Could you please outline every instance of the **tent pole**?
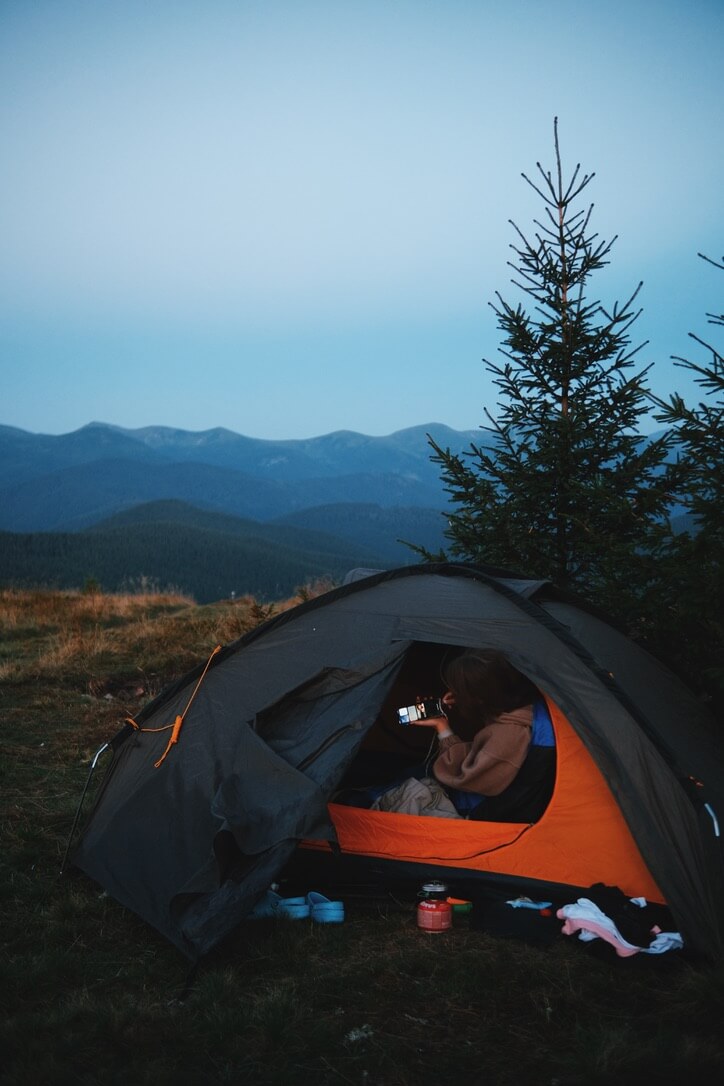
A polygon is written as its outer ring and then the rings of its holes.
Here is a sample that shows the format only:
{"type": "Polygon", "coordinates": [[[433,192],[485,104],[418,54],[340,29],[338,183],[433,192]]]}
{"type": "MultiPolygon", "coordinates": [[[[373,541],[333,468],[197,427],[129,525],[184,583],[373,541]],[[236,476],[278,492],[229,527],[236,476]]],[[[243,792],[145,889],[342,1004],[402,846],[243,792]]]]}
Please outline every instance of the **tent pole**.
{"type": "Polygon", "coordinates": [[[91,781],[92,776],[101,755],[108,749],[111,744],[106,742],[97,751],[92,760],[89,771],[80,799],[69,835],[59,873],[62,877],[64,873],[72,842],[76,832],[80,819],[83,803],[91,781]]]}

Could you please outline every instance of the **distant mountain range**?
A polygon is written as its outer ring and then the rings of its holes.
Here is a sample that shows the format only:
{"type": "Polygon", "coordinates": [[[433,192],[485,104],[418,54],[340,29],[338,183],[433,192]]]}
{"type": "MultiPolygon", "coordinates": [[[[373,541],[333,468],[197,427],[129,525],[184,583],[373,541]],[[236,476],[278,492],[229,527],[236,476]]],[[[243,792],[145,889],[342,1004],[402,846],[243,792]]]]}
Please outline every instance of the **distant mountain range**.
{"type": "Polygon", "coordinates": [[[311,439],[277,441],[249,438],[221,428],[197,433],[160,426],[131,430],[93,422],[73,433],[58,436],[40,435],[0,425],[0,584],[79,587],[91,577],[107,590],[121,590],[141,580],[184,590],[202,603],[234,594],[275,600],[322,576],[339,579],[353,566],[385,568],[417,562],[417,555],[403,540],[436,552],[444,545],[446,495],[426,436],[430,434],[439,445],[460,453],[481,440],[481,431],[456,431],[435,422],[378,438],[342,431],[311,439]]]}
{"type": "Polygon", "coordinates": [[[306,440],[272,441],[248,438],[220,428],[198,434],[160,426],[129,430],[94,422],[73,433],[59,436],[36,435],[10,427],[0,427],[0,583],[78,586],[91,576],[110,590],[142,577],[191,592],[200,602],[247,591],[270,599],[320,575],[337,578],[354,565],[390,567],[418,560],[403,539],[437,551],[443,543],[445,497],[437,467],[430,462],[429,432],[439,444],[460,452],[480,436],[479,431],[455,431],[438,423],[413,428],[380,438],[342,431],[306,440]]]}
{"type": "Polygon", "coordinates": [[[479,431],[455,431],[439,424],[406,429],[386,437],[374,437],[343,431],[305,440],[272,441],[245,437],[220,428],[197,434],[159,426],[128,431],[95,422],[73,433],[59,436],[37,435],[9,427],[0,427],[0,531],[78,531],[136,504],[172,498],[211,510],[264,521],[314,507],[342,503],[441,508],[446,503],[437,467],[431,463],[427,432],[440,444],[459,452],[480,437],[479,431]]]}

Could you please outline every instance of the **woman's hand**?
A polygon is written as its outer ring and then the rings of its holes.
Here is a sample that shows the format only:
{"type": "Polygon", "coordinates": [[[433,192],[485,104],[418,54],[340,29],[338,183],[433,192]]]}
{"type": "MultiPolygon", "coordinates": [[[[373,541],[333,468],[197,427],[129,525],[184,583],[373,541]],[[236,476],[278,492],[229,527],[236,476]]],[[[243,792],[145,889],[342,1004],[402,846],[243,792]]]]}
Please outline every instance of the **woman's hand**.
{"type": "Polygon", "coordinates": [[[429,717],[409,722],[415,726],[430,727],[434,727],[440,736],[440,733],[451,734],[451,730],[448,720],[444,715],[437,717],[429,717]]]}

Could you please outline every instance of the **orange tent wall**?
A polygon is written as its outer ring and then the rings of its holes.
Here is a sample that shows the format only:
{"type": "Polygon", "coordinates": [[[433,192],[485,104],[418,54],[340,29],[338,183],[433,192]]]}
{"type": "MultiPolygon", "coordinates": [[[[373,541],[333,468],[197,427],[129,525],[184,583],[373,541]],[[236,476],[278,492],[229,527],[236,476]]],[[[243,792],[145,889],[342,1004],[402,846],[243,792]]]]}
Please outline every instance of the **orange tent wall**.
{"type": "Polygon", "coordinates": [[[664,898],[648,870],[612,794],[595,763],[567,719],[554,704],[548,701],[557,743],[557,769],[553,797],[543,817],[534,825],[461,820],[405,815],[330,804],[329,809],[342,852],[347,853],[495,873],[584,887],[600,882],[620,888],[628,897],[644,896],[649,901],[663,903],[664,898]]]}

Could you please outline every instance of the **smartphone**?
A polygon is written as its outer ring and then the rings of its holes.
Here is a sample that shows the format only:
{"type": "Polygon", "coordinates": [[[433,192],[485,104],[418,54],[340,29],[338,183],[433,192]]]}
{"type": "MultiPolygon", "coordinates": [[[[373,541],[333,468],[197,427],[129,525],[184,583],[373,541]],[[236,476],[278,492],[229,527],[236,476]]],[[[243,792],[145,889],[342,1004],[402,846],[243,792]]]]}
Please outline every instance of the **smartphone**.
{"type": "Polygon", "coordinates": [[[401,707],[397,709],[397,714],[398,724],[407,725],[414,723],[419,720],[445,715],[442,703],[440,699],[432,698],[424,698],[417,701],[413,705],[401,707]]]}

